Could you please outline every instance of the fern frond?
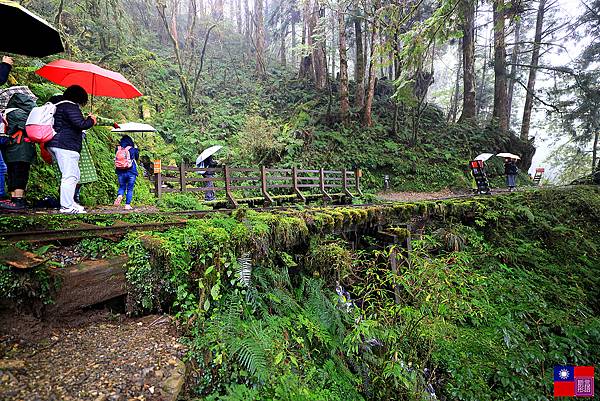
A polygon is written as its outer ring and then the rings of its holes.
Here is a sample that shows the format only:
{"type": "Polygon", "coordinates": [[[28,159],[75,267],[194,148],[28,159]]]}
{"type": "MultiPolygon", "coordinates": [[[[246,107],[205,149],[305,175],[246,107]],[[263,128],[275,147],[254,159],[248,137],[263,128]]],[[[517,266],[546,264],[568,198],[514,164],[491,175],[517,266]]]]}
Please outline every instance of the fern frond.
{"type": "Polygon", "coordinates": [[[249,253],[246,253],[237,259],[238,264],[238,268],[237,273],[239,283],[244,287],[248,288],[251,284],[252,276],[252,260],[249,253]]]}

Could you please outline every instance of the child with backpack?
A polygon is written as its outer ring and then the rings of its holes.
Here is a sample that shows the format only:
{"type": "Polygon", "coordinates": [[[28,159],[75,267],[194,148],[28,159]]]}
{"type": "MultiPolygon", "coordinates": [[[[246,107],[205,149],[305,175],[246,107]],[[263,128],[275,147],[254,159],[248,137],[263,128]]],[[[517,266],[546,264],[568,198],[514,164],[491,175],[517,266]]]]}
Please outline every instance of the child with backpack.
{"type": "Polygon", "coordinates": [[[132,138],[127,135],[125,135],[121,138],[119,146],[117,146],[115,153],[115,167],[118,178],[119,186],[117,197],[114,203],[115,206],[119,206],[121,203],[124,196],[125,196],[125,204],[124,208],[127,210],[132,210],[131,202],[132,200],[134,187],[138,173],[137,168],[137,161],[139,158],[139,150],[136,148],[132,138]]]}

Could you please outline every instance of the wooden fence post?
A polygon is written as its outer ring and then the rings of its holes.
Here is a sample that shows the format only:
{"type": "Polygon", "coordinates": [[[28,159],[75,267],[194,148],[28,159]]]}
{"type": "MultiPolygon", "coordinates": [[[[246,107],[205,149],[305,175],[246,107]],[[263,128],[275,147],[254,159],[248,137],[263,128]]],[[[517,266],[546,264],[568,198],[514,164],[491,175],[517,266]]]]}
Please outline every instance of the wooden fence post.
{"type": "Polygon", "coordinates": [[[156,160],[155,160],[153,165],[154,173],[155,195],[159,199],[161,195],[162,186],[161,165],[161,160],[160,159],[156,160]]]}
{"type": "Polygon", "coordinates": [[[226,196],[231,207],[233,208],[237,208],[238,206],[237,202],[235,200],[232,195],[230,187],[231,187],[230,174],[228,166],[224,165],[223,168],[225,187],[226,196]]]}
{"type": "Polygon", "coordinates": [[[180,178],[180,190],[181,192],[185,192],[186,190],[186,170],[185,161],[182,160],[180,164],[180,170],[179,168],[180,178]]]}
{"type": "Polygon", "coordinates": [[[306,198],[302,193],[298,185],[298,176],[297,169],[296,167],[292,167],[292,179],[293,191],[300,200],[304,203],[306,202],[306,198]]]}
{"type": "Polygon", "coordinates": [[[267,174],[266,168],[265,166],[261,166],[261,171],[260,169],[261,177],[261,188],[262,196],[264,197],[265,201],[264,200],[265,206],[268,206],[274,203],[274,202],[267,190],[267,178],[266,174],[267,174]]]}
{"type": "Polygon", "coordinates": [[[355,187],[357,192],[359,196],[362,196],[363,194],[360,188],[360,179],[362,175],[362,170],[357,168],[355,171],[355,187]]]}
{"type": "Polygon", "coordinates": [[[332,201],[332,197],[329,195],[325,189],[325,177],[324,168],[321,167],[319,170],[320,179],[319,180],[320,190],[323,195],[324,200],[327,202],[332,201]]]}
{"type": "Polygon", "coordinates": [[[351,199],[353,198],[353,197],[352,193],[348,190],[347,179],[347,171],[346,169],[342,169],[342,183],[343,193],[351,199]]]}

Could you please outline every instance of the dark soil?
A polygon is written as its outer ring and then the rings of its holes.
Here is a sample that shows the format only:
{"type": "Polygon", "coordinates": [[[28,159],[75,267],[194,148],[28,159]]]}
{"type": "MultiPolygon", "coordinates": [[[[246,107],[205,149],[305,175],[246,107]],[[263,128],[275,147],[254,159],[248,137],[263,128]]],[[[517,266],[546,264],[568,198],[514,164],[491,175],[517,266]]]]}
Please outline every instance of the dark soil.
{"type": "Polygon", "coordinates": [[[113,400],[171,400],[173,390],[165,385],[165,379],[169,378],[179,363],[186,349],[179,342],[170,317],[153,315],[137,319],[132,319],[105,311],[88,311],[59,320],[45,322],[28,315],[0,314],[0,400],[22,400],[26,401],[45,400],[67,401],[76,400],[108,401],[113,400]]]}

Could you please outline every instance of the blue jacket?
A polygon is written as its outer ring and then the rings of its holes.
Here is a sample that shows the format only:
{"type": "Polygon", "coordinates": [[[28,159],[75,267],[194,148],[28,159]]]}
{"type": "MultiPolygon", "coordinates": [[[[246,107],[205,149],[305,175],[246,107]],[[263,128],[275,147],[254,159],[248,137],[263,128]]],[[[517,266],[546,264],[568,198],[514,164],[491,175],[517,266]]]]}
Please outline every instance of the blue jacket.
{"type": "Polygon", "coordinates": [[[10,64],[2,62],[1,64],[0,62],[0,85],[2,85],[7,82],[8,78],[10,72],[12,67],[10,64]]]}
{"type": "MultiPolygon", "coordinates": [[[[116,174],[123,174],[128,173],[138,176],[137,166],[137,162],[136,162],[139,158],[139,150],[136,148],[132,138],[125,134],[121,139],[119,145],[123,148],[130,146],[129,152],[132,160],[133,160],[132,167],[126,170],[122,169],[116,169],[116,174]]],[[[119,147],[115,147],[115,154],[118,148],[119,147]]]]}
{"type": "Polygon", "coordinates": [[[79,105],[69,102],[58,104],[54,118],[54,127],[56,134],[54,138],[46,144],[46,147],[52,147],[79,152],[80,154],[82,146],[83,130],[91,128],[94,124],[91,118],[84,118],[79,105]]]}

